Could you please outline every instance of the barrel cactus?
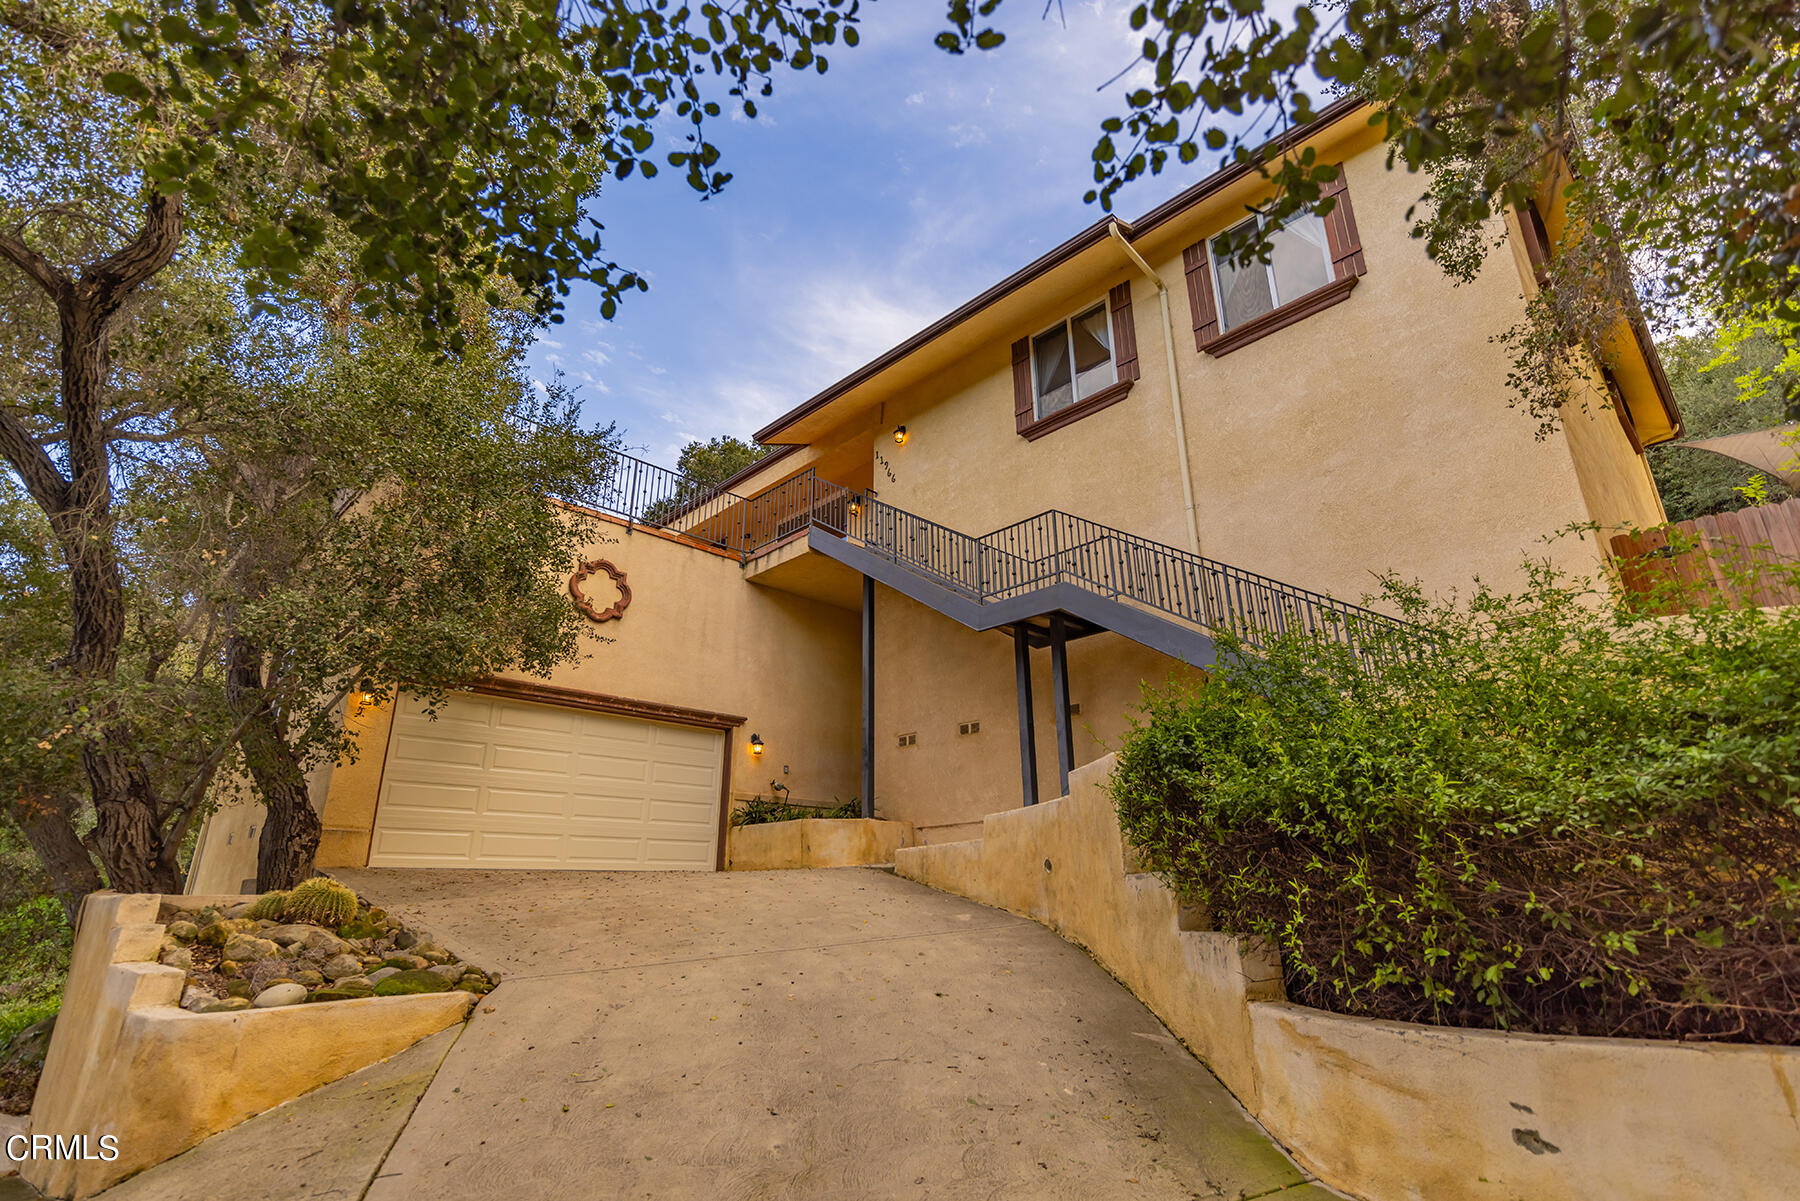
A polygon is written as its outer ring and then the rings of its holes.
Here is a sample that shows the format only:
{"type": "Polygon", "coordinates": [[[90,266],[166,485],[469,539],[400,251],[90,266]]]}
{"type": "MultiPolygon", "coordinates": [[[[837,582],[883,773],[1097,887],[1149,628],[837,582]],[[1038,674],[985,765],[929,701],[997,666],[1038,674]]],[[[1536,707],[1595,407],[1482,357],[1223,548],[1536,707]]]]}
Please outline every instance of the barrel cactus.
{"type": "Polygon", "coordinates": [[[263,894],[253,903],[245,915],[248,919],[278,921],[283,917],[290,894],[286,891],[272,891],[263,894]]]}
{"type": "Polygon", "coordinates": [[[356,914],[357,898],[352,889],[323,876],[309,879],[296,886],[288,896],[283,915],[286,920],[293,922],[304,922],[335,929],[349,921],[356,914]]]}

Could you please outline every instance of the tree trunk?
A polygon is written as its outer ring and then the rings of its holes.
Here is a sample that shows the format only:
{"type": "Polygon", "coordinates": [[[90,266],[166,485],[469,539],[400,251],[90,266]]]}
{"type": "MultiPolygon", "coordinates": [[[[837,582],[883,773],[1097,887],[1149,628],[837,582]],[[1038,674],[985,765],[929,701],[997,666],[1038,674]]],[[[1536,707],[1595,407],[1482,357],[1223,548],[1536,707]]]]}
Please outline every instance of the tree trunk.
{"type": "MultiPolygon", "coordinates": [[[[66,508],[50,515],[68,566],[72,608],[72,632],[67,664],[74,675],[97,682],[113,680],[125,631],[123,582],[116,556],[112,525],[109,458],[103,434],[77,426],[99,425],[104,403],[108,316],[84,298],[78,287],[61,307],[63,409],[69,421],[69,479],[66,508]]],[[[179,876],[162,861],[158,802],[153,785],[132,751],[133,732],[115,704],[103,701],[95,708],[101,731],[83,748],[83,761],[96,813],[95,835],[113,888],[124,892],[180,892],[179,876]]]]}
{"type": "MultiPolygon", "coordinates": [[[[111,509],[113,476],[105,406],[111,326],[129,295],[169,263],[180,243],[183,222],[179,196],[157,193],[147,198],[143,227],[129,244],[71,277],[11,231],[0,231],[0,254],[37,283],[56,304],[59,321],[62,440],[66,476],[35,433],[12,414],[0,409],[0,450],[47,517],[70,571],[72,631],[66,666],[73,677],[97,684],[103,696],[114,676],[125,631],[125,605],[111,509]]],[[[134,751],[134,734],[115,702],[100,700],[94,714],[100,732],[85,745],[82,756],[98,818],[94,837],[114,888],[123,891],[177,891],[177,875],[161,857],[160,810],[150,779],[134,751]]]]}
{"type": "Polygon", "coordinates": [[[104,887],[98,869],[68,819],[66,809],[53,797],[47,795],[22,796],[11,806],[11,813],[20,826],[48,875],[72,928],[83,897],[104,887]]]}
{"type": "Polygon", "coordinates": [[[322,832],[322,822],[310,799],[305,773],[298,759],[277,725],[264,685],[261,649],[241,636],[234,635],[228,640],[227,689],[231,707],[240,720],[250,717],[239,742],[251,775],[267,809],[258,847],[257,886],[260,891],[291,888],[314,873],[313,865],[322,832]]]}

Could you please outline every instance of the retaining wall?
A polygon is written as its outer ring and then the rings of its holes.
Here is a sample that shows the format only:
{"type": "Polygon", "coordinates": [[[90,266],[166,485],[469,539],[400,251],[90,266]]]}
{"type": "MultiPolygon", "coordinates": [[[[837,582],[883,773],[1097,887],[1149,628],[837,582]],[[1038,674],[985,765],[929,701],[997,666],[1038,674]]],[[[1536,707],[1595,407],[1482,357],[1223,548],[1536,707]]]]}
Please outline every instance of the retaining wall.
{"type": "Polygon", "coordinates": [[[1685,1201],[1724,1196],[1741,1201],[1791,1201],[1800,1187],[1800,1048],[1532,1035],[1418,1025],[1343,1016],[1285,1002],[1276,957],[1238,937],[1208,930],[1205,915],[1188,909],[1155,877],[1134,872],[1104,785],[1116,759],[1109,756],[1073,773],[1069,798],[988,816],[981,840],[901,849],[894,856],[898,875],[1038,920],[1084,947],[1150,1007],[1213,1070],[1263,1126],[1324,1182],[1369,1201],[1685,1201]]]}

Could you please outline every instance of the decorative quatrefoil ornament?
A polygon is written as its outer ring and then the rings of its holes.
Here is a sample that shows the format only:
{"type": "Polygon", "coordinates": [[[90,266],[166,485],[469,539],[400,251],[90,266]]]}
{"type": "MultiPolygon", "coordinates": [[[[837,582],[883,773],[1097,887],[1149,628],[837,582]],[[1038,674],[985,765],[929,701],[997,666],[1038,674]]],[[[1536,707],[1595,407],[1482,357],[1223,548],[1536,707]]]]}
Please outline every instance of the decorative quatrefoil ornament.
{"type": "Polygon", "coordinates": [[[568,590],[578,610],[593,622],[600,623],[620,618],[632,600],[632,592],[626,581],[626,575],[607,560],[582,561],[569,582],[568,590]],[[599,610],[582,589],[582,582],[602,572],[610,578],[617,591],[617,600],[608,608],[599,610]]]}

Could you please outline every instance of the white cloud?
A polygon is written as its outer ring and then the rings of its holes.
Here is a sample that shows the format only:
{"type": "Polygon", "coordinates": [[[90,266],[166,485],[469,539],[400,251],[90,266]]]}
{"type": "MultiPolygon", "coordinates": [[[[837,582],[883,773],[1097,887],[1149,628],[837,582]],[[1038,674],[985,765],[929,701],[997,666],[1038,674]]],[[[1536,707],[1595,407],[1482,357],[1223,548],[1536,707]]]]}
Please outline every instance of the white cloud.
{"type": "Polygon", "coordinates": [[[911,94],[906,97],[905,103],[912,106],[922,105],[926,99],[926,95],[922,90],[911,94]]]}
{"type": "Polygon", "coordinates": [[[987,143],[988,137],[983,127],[969,123],[957,123],[949,127],[947,131],[954,147],[958,148],[987,143]]]}

